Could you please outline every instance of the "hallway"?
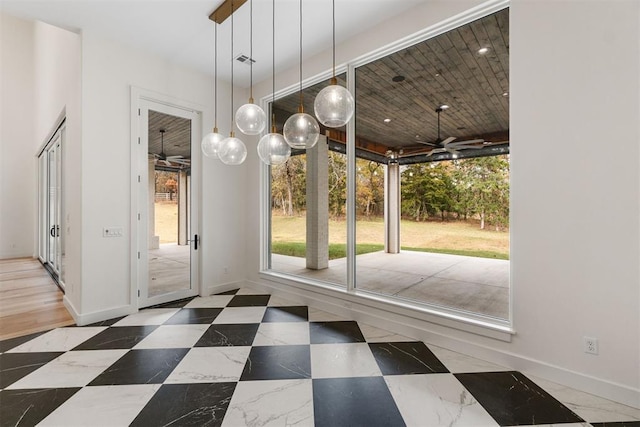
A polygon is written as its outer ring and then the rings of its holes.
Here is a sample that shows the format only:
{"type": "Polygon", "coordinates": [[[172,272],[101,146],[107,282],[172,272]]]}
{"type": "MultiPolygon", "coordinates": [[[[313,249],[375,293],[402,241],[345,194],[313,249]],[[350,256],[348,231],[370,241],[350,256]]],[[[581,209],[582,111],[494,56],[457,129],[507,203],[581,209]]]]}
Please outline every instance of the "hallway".
{"type": "Polygon", "coordinates": [[[63,294],[38,260],[30,258],[0,259],[0,341],[11,338],[48,330],[59,327],[74,325],[74,321],[62,302],[63,294]]]}

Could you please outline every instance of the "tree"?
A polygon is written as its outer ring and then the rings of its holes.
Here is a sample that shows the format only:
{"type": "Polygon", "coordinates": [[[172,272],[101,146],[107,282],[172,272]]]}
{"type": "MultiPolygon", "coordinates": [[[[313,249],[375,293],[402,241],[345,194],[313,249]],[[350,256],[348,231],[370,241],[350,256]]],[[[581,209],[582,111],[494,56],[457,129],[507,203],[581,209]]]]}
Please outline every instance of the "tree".
{"type": "Polygon", "coordinates": [[[271,198],[271,203],[272,207],[281,207],[284,215],[293,216],[296,211],[304,211],[306,204],[306,155],[291,156],[283,165],[271,168],[272,179],[271,198]]]}
{"type": "Polygon", "coordinates": [[[357,177],[356,198],[358,210],[368,217],[372,215],[382,215],[384,199],[384,166],[376,162],[360,159],[356,159],[357,177]]]}
{"type": "Polygon", "coordinates": [[[484,229],[487,222],[494,225],[497,229],[508,226],[509,212],[509,165],[508,156],[493,156],[455,161],[454,182],[459,193],[457,198],[460,209],[464,210],[466,215],[478,215],[480,219],[480,228],[484,229]]]}
{"type": "Polygon", "coordinates": [[[346,155],[339,153],[329,151],[328,160],[328,183],[329,211],[336,218],[342,217],[345,213],[346,197],[346,169],[347,171],[346,155]]]}
{"type": "Polygon", "coordinates": [[[404,215],[412,217],[415,221],[426,220],[431,216],[440,215],[441,220],[445,220],[448,212],[452,212],[454,188],[449,165],[443,162],[437,163],[424,163],[407,166],[402,173],[401,179],[402,199],[402,210],[404,215]]]}

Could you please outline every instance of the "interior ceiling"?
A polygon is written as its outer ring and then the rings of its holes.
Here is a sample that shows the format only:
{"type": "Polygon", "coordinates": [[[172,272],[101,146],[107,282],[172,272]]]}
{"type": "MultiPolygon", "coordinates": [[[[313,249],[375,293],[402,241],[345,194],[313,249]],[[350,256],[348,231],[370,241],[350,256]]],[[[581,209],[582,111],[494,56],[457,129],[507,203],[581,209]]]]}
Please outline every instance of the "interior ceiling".
{"type": "MultiPolygon", "coordinates": [[[[438,137],[436,108],[444,104],[450,107],[441,113],[441,139],[456,137],[456,141],[479,139],[495,143],[509,141],[509,21],[508,8],[384,57],[356,69],[356,147],[385,156],[389,150],[419,155],[429,153],[433,147],[416,142],[418,140],[434,143],[438,137]],[[392,79],[396,76],[404,76],[404,81],[394,83],[392,79]],[[484,54],[479,54],[478,50],[483,47],[490,49],[484,54]]],[[[275,102],[279,129],[288,116],[296,112],[299,104],[299,94],[295,93],[275,102]]],[[[303,90],[305,111],[313,115],[313,103],[316,93],[328,84],[324,82],[303,90]]],[[[337,133],[335,139],[345,138],[342,134],[337,133]]]]}
{"type": "MultiPolygon", "coordinates": [[[[0,0],[0,11],[27,19],[38,20],[76,32],[96,33],[125,45],[156,54],[181,65],[213,75],[214,41],[214,24],[208,16],[222,4],[224,0],[136,0],[130,1],[94,0],[0,0]]],[[[426,0],[336,0],[336,40],[338,44],[372,27],[426,0]]],[[[281,70],[295,66],[298,62],[299,1],[295,0],[276,0],[276,67],[281,70]]],[[[303,15],[304,57],[308,58],[331,48],[331,0],[303,0],[303,15]]],[[[270,77],[272,54],[271,34],[272,24],[272,0],[253,0],[253,31],[254,83],[270,77]]],[[[243,54],[249,56],[250,47],[249,28],[249,1],[234,13],[234,57],[243,54]]],[[[230,82],[231,46],[231,18],[218,27],[218,78],[230,82]]],[[[249,66],[236,62],[234,68],[235,85],[249,87],[249,66]]]]}
{"type": "Polygon", "coordinates": [[[164,129],[164,154],[167,156],[181,156],[185,159],[191,159],[191,125],[190,120],[150,110],[148,124],[148,150],[150,154],[160,154],[162,150],[162,138],[160,129],[164,129]]]}

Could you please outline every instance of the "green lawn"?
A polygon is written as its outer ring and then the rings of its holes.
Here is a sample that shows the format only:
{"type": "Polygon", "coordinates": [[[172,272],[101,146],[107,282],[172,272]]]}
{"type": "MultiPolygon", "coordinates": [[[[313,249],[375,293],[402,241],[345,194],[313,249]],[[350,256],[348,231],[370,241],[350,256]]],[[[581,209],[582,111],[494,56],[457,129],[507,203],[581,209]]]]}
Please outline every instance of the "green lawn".
{"type": "MultiPolygon", "coordinates": [[[[416,222],[402,220],[401,225],[401,235],[402,249],[407,250],[472,256],[497,259],[509,259],[509,233],[504,231],[480,230],[477,224],[470,222],[416,222]]],[[[301,257],[305,256],[306,221],[304,216],[287,217],[274,214],[272,218],[272,253],[301,257]]],[[[378,251],[384,249],[384,224],[381,218],[369,220],[358,220],[356,226],[356,255],[378,251]]],[[[329,259],[346,257],[346,222],[342,220],[329,220],[329,259]]]]}

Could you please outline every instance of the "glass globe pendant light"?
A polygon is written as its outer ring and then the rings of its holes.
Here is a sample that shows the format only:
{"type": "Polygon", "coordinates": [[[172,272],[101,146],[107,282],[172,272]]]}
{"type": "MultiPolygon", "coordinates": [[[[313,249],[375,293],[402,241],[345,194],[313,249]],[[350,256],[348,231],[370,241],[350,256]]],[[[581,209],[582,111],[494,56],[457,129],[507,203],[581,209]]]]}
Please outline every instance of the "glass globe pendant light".
{"type": "Polygon", "coordinates": [[[233,39],[234,17],[234,5],[232,0],[231,3],[231,67],[231,115],[232,119],[231,124],[230,136],[226,138],[221,142],[218,154],[219,157],[222,162],[228,165],[239,165],[243,163],[247,155],[247,150],[245,144],[240,139],[235,137],[233,115],[233,100],[234,84],[233,61],[233,39]]]}
{"type": "Polygon", "coordinates": [[[300,103],[298,113],[294,114],[287,119],[283,128],[283,134],[286,141],[292,149],[308,149],[314,147],[317,142],[319,137],[320,129],[318,124],[314,117],[304,112],[302,84],[302,48],[303,44],[302,31],[302,0],[300,0],[300,4],[299,8],[300,12],[300,59],[299,63],[300,71],[300,103]]]}
{"type": "Polygon", "coordinates": [[[238,109],[235,115],[236,125],[241,132],[247,135],[258,135],[266,128],[266,117],[265,113],[261,107],[255,104],[252,94],[253,84],[252,74],[253,64],[253,56],[252,45],[253,47],[252,31],[253,25],[252,0],[249,0],[250,12],[250,56],[249,60],[250,68],[250,94],[249,101],[238,109]]]}
{"type": "Polygon", "coordinates": [[[333,76],[330,81],[330,85],[322,89],[317,95],[314,102],[314,108],[315,114],[318,119],[324,126],[334,128],[340,127],[346,125],[353,116],[355,107],[354,99],[348,89],[342,86],[338,85],[335,73],[335,0],[332,0],[333,14],[332,12],[333,26],[333,76]]]}
{"type": "Polygon", "coordinates": [[[214,126],[212,131],[204,136],[201,143],[201,148],[204,155],[210,158],[218,159],[218,153],[221,143],[224,138],[224,136],[218,133],[217,122],[217,27],[218,23],[214,23],[214,126]]]}
{"type": "Polygon", "coordinates": [[[257,151],[260,158],[266,165],[279,165],[285,163],[289,158],[291,154],[291,148],[287,143],[282,135],[278,134],[275,123],[275,114],[273,113],[275,101],[275,0],[272,0],[272,77],[271,128],[271,132],[263,136],[260,140],[257,147],[257,151]]]}

